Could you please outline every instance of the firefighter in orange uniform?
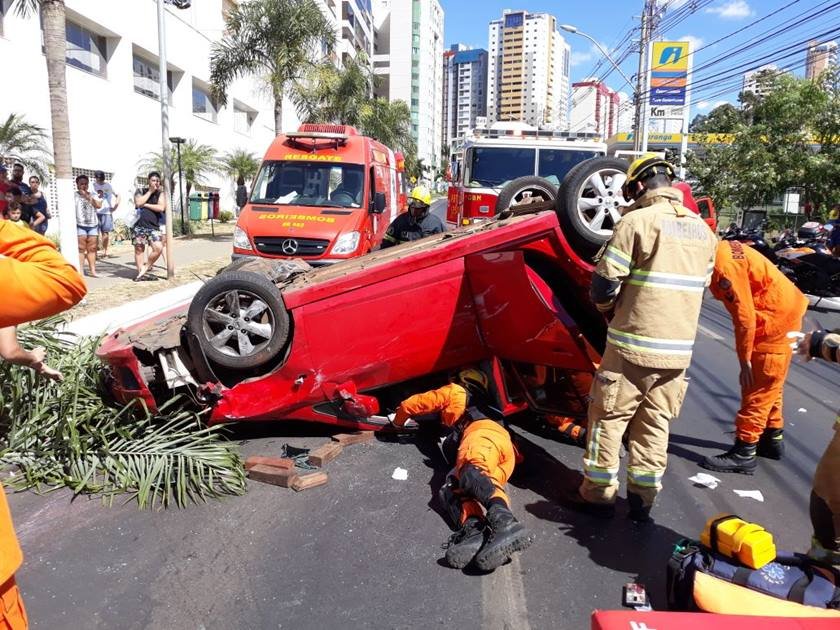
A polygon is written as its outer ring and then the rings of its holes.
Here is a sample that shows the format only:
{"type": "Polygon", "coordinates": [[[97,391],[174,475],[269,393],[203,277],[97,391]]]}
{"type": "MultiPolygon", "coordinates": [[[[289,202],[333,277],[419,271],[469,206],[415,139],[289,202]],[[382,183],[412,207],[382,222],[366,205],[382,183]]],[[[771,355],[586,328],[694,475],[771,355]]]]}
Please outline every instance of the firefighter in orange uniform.
{"type": "MultiPolygon", "coordinates": [[[[0,276],[7,299],[0,311],[0,350],[10,361],[31,367],[40,373],[52,378],[60,378],[59,374],[45,365],[42,350],[27,352],[19,348],[14,337],[14,325],[49,316],[67,309],[80,301],[86,292],[84,281],[74,268],[57,252],[52,242],[27,228],[23,228],[6,221],[0,221],[0,276]]],[[[0,486],[0,630],[21,630],[28,627],[25,610],[13,576],[22,561],[22,553],[15,534],[4,492],[0,486]]]]}
{"type": "Polygon", "coordinates": [[[736,441],[731,449],[719,455],[706,457],[699,465],[713,471],[753,474],[757,465],[757,455],[778,460],[783,456],[783,390],[792,357],[788,332],[801,330],[803,317],[808,305],[807,299],[779,269],[757,251],[736,241],[722,241],[718,246],[710,289],[715,298],[721,300],[734,321],[736,350],[740,363],[741,407],[735,419],[736,441]]]}
{"type": "Polygon", "coordinates": [[[473,561],[481,570],[492,570],[505,563],[513,553],[526,549],[533,541],[531,534],[512,514],[505,486],[514,469],[516,454],[510,435],[503,425],[501,414],[490,406],[488,399],[488,379],[484,373],[475,369],[465,369],[458,374],[456,381],[438,389],[412,396],[400,403],[392,423],[398,428],[404,427],[409,417],[438,412],[444,426],[453,429],[448,440],[457,445],[457,456],[448,483],[441,489],[441,498],[452,516],[460,525],[460,529],[452,535],[447,546],[446,562],[454,568],[463,568],[473,561]]]}

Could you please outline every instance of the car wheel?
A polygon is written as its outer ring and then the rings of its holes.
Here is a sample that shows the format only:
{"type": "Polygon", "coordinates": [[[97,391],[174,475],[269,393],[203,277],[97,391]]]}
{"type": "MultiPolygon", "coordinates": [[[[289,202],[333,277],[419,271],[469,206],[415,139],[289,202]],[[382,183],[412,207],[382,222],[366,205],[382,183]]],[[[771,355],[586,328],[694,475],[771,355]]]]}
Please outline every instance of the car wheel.
{"type": "Polygon", "coordinates": [[[514,205],[536,201],[554,201],[557,197],[557,189],[549,182],[542,178],[534,176],[525,176],[514,179],[502,188],[496,202],[495,213],[498,214],[514,205]]]}
{"type": "Polygon", "coordinates": [[[235,271],[222,274],[208,281],[195,295],[188,312],[188,326],[195,335],[207,358],[219,366],[237,370],[244,370],[259,367],[275,358],[286,344],[289,337],[289,317],[276,286],[268,279],[256,273],[244,271],[235,271]]]}
{"type": "Polygon", "coordinates": [[[557,208],[558,218],[565,235],[578,255],[590,261],[610,237],[616,224],[620,220],[624,208],[631,204],[623,198],[621,189],[626,179],[626,172],[629,165],[624,159],[604,157],[589,159],[575,166],[568,172],[561,185],[557,198],[557,208]]]}

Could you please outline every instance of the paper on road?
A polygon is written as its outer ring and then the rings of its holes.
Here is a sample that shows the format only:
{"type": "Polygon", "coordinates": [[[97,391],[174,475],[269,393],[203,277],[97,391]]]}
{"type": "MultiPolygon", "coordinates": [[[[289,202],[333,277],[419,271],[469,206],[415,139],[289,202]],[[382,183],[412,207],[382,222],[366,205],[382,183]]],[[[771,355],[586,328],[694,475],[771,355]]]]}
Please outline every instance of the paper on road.
{"type": "Polygon", "coordinates": [[[759,490],[739,490],[735,489],[737,490],[732,490],[739,496],[745,498],[751,498],[756,500],[760,502],[764,502],[764,498],[762,492],[759,490]]]}
{"type": "Polygon", "coordinates": [[[689,481],[701,486],[706,487],[710,489],[715,489],[719,484],[721,480],[709,474],[700,472],[693,476],[689,478],[689,481]]]}
{"type": "Polygon", "coordinates": [[[407,480],[408,476],[408,471],[400,467],[396,467],[392,475],[393,479],[402,481],[407,480]]]}

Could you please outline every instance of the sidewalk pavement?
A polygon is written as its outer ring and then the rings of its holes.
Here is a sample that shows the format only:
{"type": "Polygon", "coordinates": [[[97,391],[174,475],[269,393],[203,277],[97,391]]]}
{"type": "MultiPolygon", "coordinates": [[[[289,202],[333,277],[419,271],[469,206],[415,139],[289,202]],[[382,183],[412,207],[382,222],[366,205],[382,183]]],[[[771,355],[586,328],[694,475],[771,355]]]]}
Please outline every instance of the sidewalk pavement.
{"type": "MultiPolygon", "coordinates": [[[[85,280],[90,291],[132,281],[137,272],[134,260],[134,250],[130,242],[124,241],[109,248],[109,258],[98,259],[96,264],[98,279],[85,275],[85,280]]],[[[176,238],[173,242],[172,246],[176,269],[206,260],[217,259],[232,252],[232,238],[230,234],[221,234],[214,237],[202,236],[187,238],[176,238]]],[[[148,275],[162,279],[166,278],[164,258],[160,257],[148,275]]]]}

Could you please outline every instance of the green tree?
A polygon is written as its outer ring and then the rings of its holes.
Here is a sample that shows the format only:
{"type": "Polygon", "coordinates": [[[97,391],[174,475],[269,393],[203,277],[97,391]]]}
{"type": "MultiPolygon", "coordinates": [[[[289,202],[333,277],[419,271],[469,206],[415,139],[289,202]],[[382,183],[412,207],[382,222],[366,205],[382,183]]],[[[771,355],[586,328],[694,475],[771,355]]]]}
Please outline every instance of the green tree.
{"type": "Polygon", "coordinates": [[[220,158],[221,171],[235,181],[240,177],[247,181],[251,180],[256,174],[260,165],[260,161],[254,153],[250,152],[245,149],[240,148],[228,152],[220,158]]]}
{"type": "Polygon", "coordinates": [[[52,136],[53,160],[58,198],[58,214],[61,233],[61,251],[70,262],[77,261],[76,223],[73,199],[72,164],[66,85],[66,9],[64,0],[14,0],[12,5],[21,16],[35,15],[40,17],[43,33],[43,40],[49,90],[52,136]]]}
{"type": "Polygon", "coordinates": [[[335,41],[335,32],[314,0],[251,0],[236,5],[227,15],[226,29],[221,41],[212,45],[210,58],[212,95],[221,106],[227,103],[227,87],[234,79],[247,75],[255,75],[263,77],[274,99],[274,118],[275,132],[278,136],[282,130],[283,97],[289,87],[302,79],[303,75],[319,61],[313,53],[320,50],[331,54],[335,41]]]}
{"type": "Polygon", "coordinates": [[[49,159],[48,137],[46,131],[40,126],[27,122],[23,115],[12,113],[0,126],[0,157],[11,159],[24,165],[26,169],[39,175],[42,180],[46,180],[49,169],[49,159]]]}
{"type": "MultiPolygon", "coordinates": [[[[181,147],[181,169],[185,183],[187,197],[194,185],[202,185],[207,183],[207,175],[223,172],[224,168],[213,147],[198,142],[194,139],[189,139],[181,147]]],[[[159,151],[148,154],[139,164],[139,177],[145,177],[151,170],[162,172],[163,164],[162,153],[159,151]]],[[[172,146],[170,160],[174,167],[169,192],[173,192],[176,180],[178,162],[176,148],[172,146]]]]}
{"type": "Polygon", "coordinates": [[[332,62],[328,61],[313,67],[302,80],[297,83],[292,93],[292,98],[301,119],[307,122],[328,122],[359,127],[362,123],[362,109],[370,100],[373,93],[375,78],[367,55],[361,54],[356,58],[345,61],[342,68],[337,68],[332,62]]]}
{"type": "Polygon", "coordinates": [[[743,120],[742,112],[732,104],[727,103],[721,105],[710,111],[708,115],[699,114],[690,122],[689,129],[689,133],[732,133],[743,120]]]}

